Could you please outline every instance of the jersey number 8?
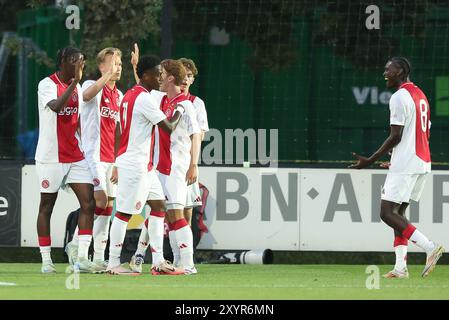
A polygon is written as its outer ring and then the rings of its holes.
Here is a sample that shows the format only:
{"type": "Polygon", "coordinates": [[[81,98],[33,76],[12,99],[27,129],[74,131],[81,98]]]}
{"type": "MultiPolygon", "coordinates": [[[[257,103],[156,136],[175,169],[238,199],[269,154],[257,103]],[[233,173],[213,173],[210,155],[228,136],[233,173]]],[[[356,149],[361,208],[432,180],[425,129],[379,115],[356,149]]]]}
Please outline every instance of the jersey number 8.
{"type": "Polygon", "coordinates": [[[420,107],[420,111],[421,127],[423,132],[427,132],[428,115],[427,116],[428,111],[428,107],[427,103],[424,99],[420,99],[420,103],[419,101],[420,107]]]}

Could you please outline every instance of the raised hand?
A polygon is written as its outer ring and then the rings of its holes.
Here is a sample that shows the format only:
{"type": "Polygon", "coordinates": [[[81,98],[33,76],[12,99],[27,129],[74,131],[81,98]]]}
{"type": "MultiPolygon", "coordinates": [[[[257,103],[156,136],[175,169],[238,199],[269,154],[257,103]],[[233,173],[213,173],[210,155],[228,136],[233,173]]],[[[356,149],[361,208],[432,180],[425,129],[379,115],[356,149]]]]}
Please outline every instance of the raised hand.
{"type": "Polygon", "coordinates": [[[132,64],[134,68],[136,68],[139,60],[139,49],[137,43],[135,43],[134,46],[134,51],[131,52],[131,64],[132,64]]]}
{"type": "Polygon", "coordinates": [[[83,74],[83,70],[85,65],[85,61],[83,56],[81,56],[75,63],[75,74],[74,81],[79,82],[80,82],[81,79],[83,74]]]}
{"type": "Polygon", "coordinates": [[[117,57],[117,53],[115,51],[112,56],[110,64],[110,68],[109,68],[108,72],[111,76],[117,73],[118,71],[117,57]]]}

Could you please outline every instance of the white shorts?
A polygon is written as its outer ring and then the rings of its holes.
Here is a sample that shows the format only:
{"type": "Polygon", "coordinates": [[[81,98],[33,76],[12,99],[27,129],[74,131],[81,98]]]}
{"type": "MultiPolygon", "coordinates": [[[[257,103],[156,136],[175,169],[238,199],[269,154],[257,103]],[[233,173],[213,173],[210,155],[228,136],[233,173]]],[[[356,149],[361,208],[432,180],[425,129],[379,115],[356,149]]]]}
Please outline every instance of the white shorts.
{"type": "Polygon", "coordinates": [[[69,192],[69,183],[81,183],[94,184],[93,179],[86,160],[84,159],[80,161],[72,163],[43,163],[36,161],[36,170],[40,185],[40,193],[54,193],[58,192],[60,188],[66,189],[69,192]]]}
{"type": "Polygon", "coordinates": [[[118,184],[116,202],[116,211],[128,214],[140,214],[147,200],[164,200],[165,198],[161,184],[154,170],[149,172],[129,169],[122,168],[118,168],[118,184]]]}
{"type": "Polygon", "coordinates": [[[385,183],[382,189],[382,195],[380,199],[400,204],[405,203],[410,203],[410,200],[419,201],[424,188],[426,179],[429,174],[408,174],[388,173],[385,183]]]}
{"type": "Polygon", "coordinates": [[[173,170],[170,175],[166,175],[159,172],[158,173],[159,178],[165,195],[166,201],[166,205],[168,210],[179,209],[183,210],[186,205],[187,193],[187,184],[185,174],[180,174],[173,170]]]}
{"type": "Polygon", "coordinates": [[[89,162],[89,167],[91,171],[93,177],[94,187],[94,191],[98,191],[101,190],[105,191],[105,192],[108,197],[114,198],[116,197],[117,185],[112,183],[110,179],[112,175],[112,170],[115,164],[104,162],[89,162]]]}
{"type": "Polygon", "coordinates": [[[202,201],[200,189],[198,180],[196,182],[192,184],[187,186],[187,191],[186,206],[187,208],[191,208],[195,207],[202,206],[202,201]]]}

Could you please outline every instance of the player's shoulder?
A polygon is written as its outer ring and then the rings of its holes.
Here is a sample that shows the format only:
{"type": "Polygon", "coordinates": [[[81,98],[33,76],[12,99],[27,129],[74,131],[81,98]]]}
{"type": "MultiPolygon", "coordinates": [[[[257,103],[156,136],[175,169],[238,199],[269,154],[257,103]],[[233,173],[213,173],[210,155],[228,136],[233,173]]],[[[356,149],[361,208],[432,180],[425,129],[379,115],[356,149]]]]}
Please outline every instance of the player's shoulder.
{"type": "Polygon", "coordinates": [[[153,89],[153,90],[150,91],[150,95],[158,102],[160,103],[164,96],[166,96],[166,93],[158,90],[153,89]]]}
{"type": "Polygon", "coordinates": [[[179,101],[178,104],[180,104],[185,108],[187,109],[188,108],[193,110],[194,109],[194,105],[193,104],[190,100],[186,99],[185,100],[179,101]]]}
{"type": "Polygon", "coordinates": [[[83,91],[87,89],[95,83],[95,81],[93,80],[88,80],[84,81],[81,87],[83,91]]]}
{"type": "Polygon", "coordinates": [[[204,106],[205,105],[204,101],[199,97],[197,95],[193,101],[193,104],[196,105],[200,106],[204,106]]]}
{"type": "Polygon", "coordinates": [[[56,83],[49,77],[51,76],[48,76],[44,78],[40,81],[39,80],[38,87],[41,88],[51,86],[56,86],[56,83]]]}
{"type": "Polygon", "coordinates": [[[409,99],[410,95],[410,94],[405,88],[401,88],[392,94],[392,95],[390,99],[390,105],[392,105],[400,103],[405,101],[409,99]]]}
{"type": "Polygon", "coordinates": [[[139,106],[145,107],[150,106],[158,108],[158,105],[155,98],[150,94],[152,93],[145,90],[143,91],[142,91],[137,95],[135,104],[139,106]]]}

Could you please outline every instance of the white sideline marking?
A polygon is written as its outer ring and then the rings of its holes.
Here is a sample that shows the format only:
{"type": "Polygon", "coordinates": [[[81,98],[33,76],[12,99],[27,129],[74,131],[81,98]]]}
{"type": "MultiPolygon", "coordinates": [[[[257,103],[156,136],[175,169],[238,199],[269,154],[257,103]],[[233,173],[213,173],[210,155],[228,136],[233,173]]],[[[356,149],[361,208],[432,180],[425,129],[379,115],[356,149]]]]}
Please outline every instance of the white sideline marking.
{"type": "Polygon", "coordinates": [[[16,283],[4,282],[0,282],[0,286],[16,286],[16,283]]]}

